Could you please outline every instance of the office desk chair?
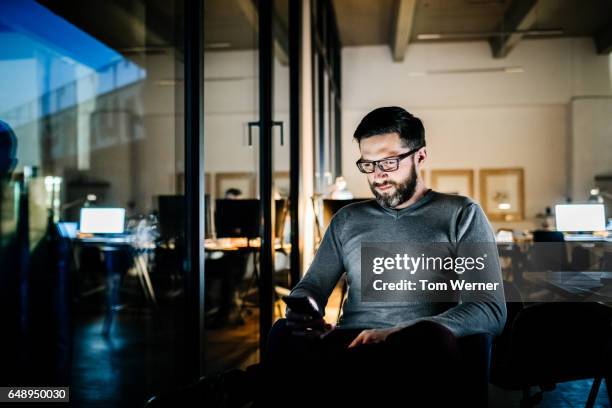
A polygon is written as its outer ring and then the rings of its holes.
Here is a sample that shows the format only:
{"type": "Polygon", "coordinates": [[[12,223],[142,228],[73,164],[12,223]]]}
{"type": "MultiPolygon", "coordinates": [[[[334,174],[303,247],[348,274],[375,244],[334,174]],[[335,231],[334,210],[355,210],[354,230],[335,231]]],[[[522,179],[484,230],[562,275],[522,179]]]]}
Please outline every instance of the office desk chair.
{"type": "Polygon", "coordinates": [[[569,260],[566,242],[563,233],[558,231],[537,230],[533,232],[533,240],[535,244],[531,252],[531,259],[533,270],[538,271],[582,271],[590,269],[590,256],[589,251],[581,246],[573,246],[571,253],[571,261],[569,260]]]}
{"type": "Polygon", "coordinates": [[[533,232],[533,238],[534,244],[531,251],[531,269],[535,271],[566,271],[571,269],[568,258],[563,232],[542,230],[537,230],[533,232]]]}
{"type": "Polygon", "coordinates": [[[604,377],[608,386],[608,398],[612,400],[612,356],[611,352],[612,338],[612,308],[600,303],[584,303],[544,303],[529,305],[520,310],[511,319],[510,312],[505,330],[494,344],[491,373],[491,382],[504,390],[523,390],[522,408],[534,406],[541,401],[543,392],[554,389],[556,384],[562,382],[594,378],[586,406],[592,407],[604,377]],[[540,387],[541,391],[533,395],[529,394],[532,386],[540,387]]]}

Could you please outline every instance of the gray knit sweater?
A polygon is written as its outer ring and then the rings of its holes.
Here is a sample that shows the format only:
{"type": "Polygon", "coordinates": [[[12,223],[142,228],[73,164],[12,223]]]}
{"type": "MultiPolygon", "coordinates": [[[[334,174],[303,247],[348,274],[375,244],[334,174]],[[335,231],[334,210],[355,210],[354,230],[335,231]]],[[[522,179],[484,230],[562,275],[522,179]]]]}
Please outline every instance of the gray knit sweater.
{"type": "Polygon", "coordinates": [[[307,272],[291,293],[297,296],[311,295],[323,310],[331,293],[341,276],[346,271],[349,284],[348,295],[338,327],[353,328],[368,328],[405,327],[421,320],[430,320],[440,323],[449,329],[458,337],[479,333],[499,334],[505,325],[506,313],[499,262],[492,229],[481,207],[470,199],[463,196],[444,194],[431,190],[409,207],[397,210],[382,207],[375,199],[349,205],[341,209],[332,219],[314,259],[307,272]],[[490,282],[499,282],[500,291],[458,291],[455,302],[405,302],[401,304],[390,302],[361,302],[361,242],[381,242],[400,243],[413,242],[450,243],[454,245],[465,243],[487,243],[492,254],[485,270],[480,272],[480,278],[490,282]]]}

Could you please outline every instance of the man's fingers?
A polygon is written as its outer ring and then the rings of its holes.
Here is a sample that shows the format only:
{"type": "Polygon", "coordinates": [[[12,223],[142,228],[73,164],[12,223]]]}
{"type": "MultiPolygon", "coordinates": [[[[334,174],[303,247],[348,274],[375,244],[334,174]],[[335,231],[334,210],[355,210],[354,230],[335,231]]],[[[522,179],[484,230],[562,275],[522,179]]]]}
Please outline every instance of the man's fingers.
{"type": "Polygon", "coordinates": [[[365,331],[363,331],[349,344],[348,348],[352,348],[358,346],[356,345],[362,344],[363,340],[365,337],[365,331]]]}
{"type": "Polygon", "coordinates": [[[325,322],[323,319],[309,320],[297,320],[287,318],[287,326],[295,328],[298,327],[319,327],[324,328],[325,326],[325,322]]]}
{"type": "Polygon", "coordinates": [[[288,321],[291,322],[306,322],[311,321],[313,320],[312,316],[311,316],[304,314],[294,312],[290,310],[288,310],[286,316],[288,321]]]}
{"type": "Polygon", "coordinates": [[[289,324],[288,322],[287,327],[293,330],[294,331],[306,331],[306,330],[310,331],[314,330],[323,331],[325,330],[324,326],[320,325],[316,325],[304,323],[299,323],[289,324]]]}
{"type": "Polygon", "coordinates": [[[298,336],[307,338],[316,339],[320,339],[324,334],[324,332],[319,330],[313,329],[315,330],[302,330],[296,329],[291,333],[295,336],[298,336]]]}
{"type": "Polygon", "coordinates": [[[316,338],[321,336],[327,329],[325,320],[322,318],[313,318],[310,316],[292,313],[287,313],[287,327],[289,327],[294,335],[303,336],[310,338],[316,338]]]}

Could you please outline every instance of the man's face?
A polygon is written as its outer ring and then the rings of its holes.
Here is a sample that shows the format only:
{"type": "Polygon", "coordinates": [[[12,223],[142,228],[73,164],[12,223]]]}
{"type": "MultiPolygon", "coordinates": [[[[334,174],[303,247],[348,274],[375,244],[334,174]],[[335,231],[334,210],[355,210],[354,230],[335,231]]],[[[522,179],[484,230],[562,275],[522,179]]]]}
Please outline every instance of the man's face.
{"type": "MultiPolygon", "coordinates": [[[[366,173],[370,188],[378,202],[382,205],[389,208],[394,208],[410,199],[415,193],[417,181],[417,175],[415,159],[418,152],[413,155],[407,157],[400,160],[398,169],[390,172],[385,172],[376,166],[374,173],[366,173]]],[[[397,156],[410,150],[407,146],[405,146],[397,133],[388,133],[369,137],[361,140],[360,144],[361,160],[379,160],[384,158],[397,156]]]]}

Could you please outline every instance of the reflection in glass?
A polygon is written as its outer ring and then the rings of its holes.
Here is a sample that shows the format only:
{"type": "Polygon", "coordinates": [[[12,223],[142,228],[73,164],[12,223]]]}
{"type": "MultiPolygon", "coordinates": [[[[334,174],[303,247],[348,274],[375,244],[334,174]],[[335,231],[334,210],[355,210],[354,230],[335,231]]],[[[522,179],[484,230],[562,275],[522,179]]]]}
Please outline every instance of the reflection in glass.
{"type": "MultiPolygon", "coordinates": [[[[1,176],[0,283],[0,312],[4,325],[0,351],[4,363],[0,370],[0,384],[69,384],[72,403],[77,404],[117,405],[118,401],[141,405],[150,395],[171,387],[182,379],[183,309],[182,279],[183,247],[183,109],[181,1],[121,2],[93,2],[82,9],[69,2],[23,0],[0,3],[0,77],[11,80],[2,82],[0,93],[0,119],[14,132],[16,165],[3,167],[1,176]],[[117,208],[126,215],[115,228],[95,228],[84,232],[80,225],[83,209],[117,208]]],[[[105,211],[95,213],[97,227],[108,227],[105,211]]],[[[2,128],[2,141],[9,132],[2,128]]]]}

